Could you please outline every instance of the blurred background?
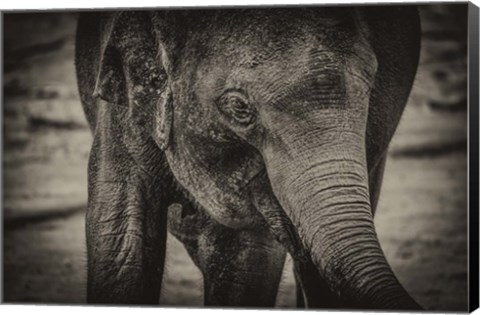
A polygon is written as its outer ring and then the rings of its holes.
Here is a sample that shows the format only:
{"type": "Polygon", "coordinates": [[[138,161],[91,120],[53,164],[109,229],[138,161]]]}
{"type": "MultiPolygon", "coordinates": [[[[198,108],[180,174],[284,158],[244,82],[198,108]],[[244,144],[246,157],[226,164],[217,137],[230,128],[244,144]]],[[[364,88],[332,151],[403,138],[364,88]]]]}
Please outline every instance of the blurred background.
{"type": "MultiPolygon", "coordinates": [[[[4,14],[3,129],[3,222],[4,226],[3,285],[4,302],[13,303],[85,303],[86,259],[85,255],[84,218],[87,195],[87,161],[92,138],[83,114],[77,91],[74,64],[74,38],[77,14],[61,13],[4,14]]],[[[417,301],[430,310],[467,311],[467,98],[467,4],[450,5],[425,5],[420,7],[423,33],[420,66],[409,102],[390,149],[381,197],[375,220],[380,241],[388,259],[400,280],[417,301]]],[[[168,305],[203,305],[202,275],[190,260],[181,244],[169,234],[166,267],[161,302],[168,305]]],[[[295,303],[295,288],[290,257],[286,264],[277,300],[277,307],[293,307],[295,303]]]]}

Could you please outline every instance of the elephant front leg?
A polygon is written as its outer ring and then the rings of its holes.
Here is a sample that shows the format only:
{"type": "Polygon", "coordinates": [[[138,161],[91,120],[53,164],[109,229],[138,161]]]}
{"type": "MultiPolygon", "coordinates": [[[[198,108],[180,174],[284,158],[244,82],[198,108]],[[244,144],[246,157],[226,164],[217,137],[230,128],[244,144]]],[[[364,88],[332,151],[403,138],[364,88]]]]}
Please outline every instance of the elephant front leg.
{"type": "MultiPolygon", "coordinates": [[[[87,302],[101,304],[158,304],[164,264],[166,241],[166,219],[168,206],[170,202],[165,180],[160,173],[151,172],[150,174],[144,171],[145,165],[139,165],[119,142],[104,127],[104,133],[97,132],[89,163],[89,198],[86,219],[86,227],[88,266],[87,302]]],[[[149,159],[153,165],[160,165],[161,159],[149,159]]]]}
{"type": "Polygon", "coordinates": [[[204,277],[205,301],[205,306],[231,306],[274,307],[285,258],[285,250],[272,238],[264,238],[259,240],[254,233],[242,232],[237,234],[225,235],[221,233],[213,236],[211,240],[205,241],[215,245],[203,255],[204,263],[203,273],[204,277]]]}
{"type": "Polygon", "coordinates": [[[88,260],[88,274],[87,303],[112,304],[158,304],[164,263],[166,238],[166,213],[167,209],[150,200],[148,190],[139,178],[134,177],[122,182],[107,182],[95,183],[87,212],[86,221],[88,260]]]}
{"type": "Polygon", "coordinates": [[[296,283],[297,297],[297,308],[322,309],[338,309],[343,307],[336,295],[331,292],[326,282],[321,276],[315,266],[309,258],[305,261],[299,262],[300,261],[294,263],[294,271],[296,283]]]}
{"type": "Polygon", "coordinates": [[[200,265],[204,278],[205,306],[224,306],[271,307],[275,305],[276,297],[285,259],[286,251],[270,234],[266,235],[249,231],[236,231],[220,226],[210,230],[199,239],[199,255],[200,265]]]}

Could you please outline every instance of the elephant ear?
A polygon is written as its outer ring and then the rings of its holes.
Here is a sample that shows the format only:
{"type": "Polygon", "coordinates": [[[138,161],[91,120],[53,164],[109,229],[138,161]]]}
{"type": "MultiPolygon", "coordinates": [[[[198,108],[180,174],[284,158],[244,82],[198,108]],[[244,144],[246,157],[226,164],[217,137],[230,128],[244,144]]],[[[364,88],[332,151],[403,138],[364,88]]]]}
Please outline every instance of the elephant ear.
{"type": "Polygon", "coordinates": [[[147,132],[151,135],[159,147],[164,150],[168,147],[173,117],[172,97],[168,85],[168,77],[164,67],[166,63],[167,54],[159,44],[157,36],[153,30],[151,15],[147,12],[125,11],[111,15],[103,24],[102,37],[102,53],[94,92],[94,96],[116,105],[128,107],[128,120],[132,133],[147,132]]]}

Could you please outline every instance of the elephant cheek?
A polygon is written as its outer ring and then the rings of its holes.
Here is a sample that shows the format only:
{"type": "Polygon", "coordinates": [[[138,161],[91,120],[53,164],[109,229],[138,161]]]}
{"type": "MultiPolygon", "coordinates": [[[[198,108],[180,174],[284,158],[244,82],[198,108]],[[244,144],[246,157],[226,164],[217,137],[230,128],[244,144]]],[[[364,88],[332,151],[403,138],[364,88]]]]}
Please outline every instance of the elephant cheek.
{"type": "Polygon", "coordinates": [[[241,176],[224,176],[223,178],[204,165],[197,163],[193,163],[194,159],[188,159],[189,154],[174,154],[171,150],[167,150],[166,154],[169,165],[184,194],[193,201],[195,205],[202,208],[214,219],[221,224],[234,229],[250,228],[259,225],[262,219],[251,200],[244,178],[241,176]]]}

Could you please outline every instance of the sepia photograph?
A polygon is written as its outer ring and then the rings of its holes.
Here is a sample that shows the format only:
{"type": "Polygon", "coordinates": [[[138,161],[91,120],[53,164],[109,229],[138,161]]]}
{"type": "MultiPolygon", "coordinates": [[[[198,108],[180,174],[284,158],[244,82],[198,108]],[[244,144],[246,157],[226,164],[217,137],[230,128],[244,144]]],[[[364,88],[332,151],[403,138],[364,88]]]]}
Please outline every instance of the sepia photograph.
{"type": "Polygon", "coordinates": [[[469,2],[455,3],[312,5],[21,11],[2,11],[3,86],[2,303],[15,304],[198,307],[273,309],[354,310],[465,312],[471,310],[469,278],[469,106],[479,106],[469,102],[469,24],[478,26],[478,8],[469,2]]]}

